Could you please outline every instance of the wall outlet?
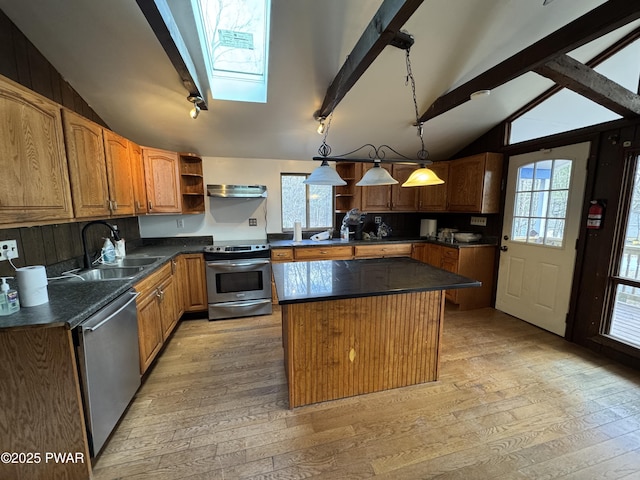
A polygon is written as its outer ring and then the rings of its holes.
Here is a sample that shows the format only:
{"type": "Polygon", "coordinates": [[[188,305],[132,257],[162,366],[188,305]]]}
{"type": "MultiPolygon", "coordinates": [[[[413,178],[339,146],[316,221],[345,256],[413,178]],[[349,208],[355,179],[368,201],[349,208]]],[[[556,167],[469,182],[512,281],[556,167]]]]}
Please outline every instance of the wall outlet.
{"type": "Polygon", "coordinates": [[[382,222],[382,217],[380,216],[375,216],[374,219],[374,223],[377,224],[381,224],[382,222]]]}
{"type": "Polygon", "coordinates": [[[256,226],[258,225],[257,220],[257,218],[249,218],[249,226],[256,226]]]}
{"type": "Polygon", "coordinates": [[[485,226],[487,225],[487,221],[486,217],[478,217],[472,216],[471,219],[470,224],[472,225],[481,226],[485,226]]]}
{"type": "Polygon", "coordinates": [[[179,218],[179,219],[176,220],[177,228],[180,228],[178,229],[184,228],[184,219],[179,218]]]}
{"type": "Polygon", "coordinates": [[[18,253],[17,244],[16,240],[8,240],[4,241],[0,241],[0,261],[5,261],[9,259],[17,258],[19,256],[18,253]]]}

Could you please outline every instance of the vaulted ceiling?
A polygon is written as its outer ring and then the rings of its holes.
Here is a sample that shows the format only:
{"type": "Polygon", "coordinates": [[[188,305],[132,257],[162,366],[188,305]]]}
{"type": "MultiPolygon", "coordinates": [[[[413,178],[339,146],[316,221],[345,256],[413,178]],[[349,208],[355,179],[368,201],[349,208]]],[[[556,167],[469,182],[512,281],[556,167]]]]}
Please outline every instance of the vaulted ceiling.
{"type": "Polygon", "coordinates": [[[196,151],[205,156],[294,159],[309,159],[315,155],[322,138],[316,132],[315,112],[335,110],[328,139],[334,153],[348,152],[365,143],[388,144],[410,157],[419,149],[411,89],[406,83],[405,51],[385,44],[393,35],[363,34],[378,11],[391,13],[377,22],[396,31],[400,27],[414,37],[411,56],[419,110],[422,115],[426,147],[434,160],[446,159],[559,81],[602,103],[607,102],[625,116],[636,116],[639,110],[635,92],[611,92],[609,83],[598,80],[594,86],[592,72],[579,66],[640,25],[634,16],[639,7],[625,0],[435,0],[411,1],[351,0],[272,0],[272,10],[268,101],[265,105],[207,99],[208,107],[195,121],[189,117],[188,92],[135,0],[61,0],[56,2],[0,0],[0,7],[113,129],[141,144],[177,150],[196,151]],[[467,102],[470,93],[481,88],[491,89],[490,96],[467,102]],[[602,9],[589,23],[571,24],[598,6],[602,9]],[[573,49],[605,31],[604,23],[611,25],[611,32],[582,47],[573,49]],[[385,23],[394,9],[409,20],[385,23]],[[331,82],[346,75],[350,82],[331,82]],[[334,88],[352,83],[351,89],[334,88]]]}

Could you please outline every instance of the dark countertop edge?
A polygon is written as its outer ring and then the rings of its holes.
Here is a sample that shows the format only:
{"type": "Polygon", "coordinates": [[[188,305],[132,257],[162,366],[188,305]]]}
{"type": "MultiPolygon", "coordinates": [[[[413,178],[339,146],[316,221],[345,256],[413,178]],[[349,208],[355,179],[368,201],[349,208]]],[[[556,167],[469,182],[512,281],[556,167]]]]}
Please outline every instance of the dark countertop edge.
{"type": "Polygon", "coordinates": [[[483,284],[477,280],[466,284],[445,285],[436,287],[432,287],[409,289],[400,289],[383,292],[343,295],[326,295],[318,294],[312,298],[308,297],[292,298],[285,300],[278,300],[278,304],[281,305],[308,303],[346,299],[383,296],[428,291],[446,290],[459,289],[473,287],[479,287],[483,284]]]}
{"type": "Polygon", "coordinates": [[[321,260],[290,262],[278,262],[273,265],[273,275],[276,286],[276,291],[280,290],[281,281],[280,274],[276,269],[284,269],[287,264],[301,266],[307,264],[337,264],[335,265],[346,264],[355,265],[373,262],[377,264],[383,264],[391,262],[408,262],[420,266],[420,268],[434,270],[450,278],[445,281],[440,281],[435,285],[406,286],[390,287],[384,290],[367,288],[340,293],[318,293],[295,296],[278,294],[278,304],[283,305],[297,303],[309,303],[321,301],[391,295],[415,292],[459,289],[483,286],[482,282],[431,266],[407,257],[399,258],[392,258],[339,260],[321,260]]]}
{"type": "Polygon", "coordinates": [[[179,254],[202,253],[205,244],[161,245],[156,246],[146,245],[126,253],[130,255],[145,255],[162,257],[130,279],[87,282],[76,282],[68,280],[50,280],[48,286],[49,302],[42,305],[31,307],[21,307],[20,311],[10,315],[0,317],[0,330],[14,330],[34,328],[52,328],[65,326],[70,329],[74,328],[115,299],[132,288],[137,283],[160,268],[179,254]],[[69,308],[69,300],[73,299],[73,293],[65,292],[74,288],[78,289],[82,288],[86,289],[88,294],[83,297],[88,303],[69,308]]]}
{"type": "Polygon", "coordinates": [[[269,241],[271,248],[282,248],[299,247],[303,248],[310,247],[335,246],[351,246],[412,243],[427,243],[440,245],[452,248],[485,247],[497,247],[497,240],[493,240],[473,242],[457,242],[453,243],[441,241],[434,239],[418,237],[409,237],[405,238],[397,237],[393,237],[383,240],[351,240],[347,242],[337,239],[332,239],[319,241],[315,241],[308,239],[304,239],[298,243],[291,240],[273,240],[269,241]]]}

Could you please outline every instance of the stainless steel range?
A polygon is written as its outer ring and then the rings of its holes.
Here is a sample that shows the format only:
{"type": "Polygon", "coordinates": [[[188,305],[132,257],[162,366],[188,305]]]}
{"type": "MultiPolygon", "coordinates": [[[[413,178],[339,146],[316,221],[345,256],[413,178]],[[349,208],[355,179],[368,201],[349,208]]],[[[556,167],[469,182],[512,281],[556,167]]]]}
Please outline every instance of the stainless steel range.
{"type": "Polygon", "coordinates": [[[214,320],[268,314],[272,313],[271,292],[271,277],[270,246],[267,242],[241,241],[227,241],[204,247],[204,255],[206,263],[206,272],[208,299],[208,320],[214,320]]]}

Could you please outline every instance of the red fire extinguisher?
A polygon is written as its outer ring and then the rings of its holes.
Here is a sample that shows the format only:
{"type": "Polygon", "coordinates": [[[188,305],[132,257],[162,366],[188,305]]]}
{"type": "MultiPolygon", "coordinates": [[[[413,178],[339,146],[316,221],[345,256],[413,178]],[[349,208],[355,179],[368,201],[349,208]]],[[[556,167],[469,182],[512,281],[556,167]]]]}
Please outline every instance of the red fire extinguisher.
{"type": "Polygon", "coordinates": [[[591,206],[589,207],[587,221],[587,229],[599,229],[602,227],[602,223],[604,214],[604,206],[601,201],[595,200],[590,200],[591,206]]]}

